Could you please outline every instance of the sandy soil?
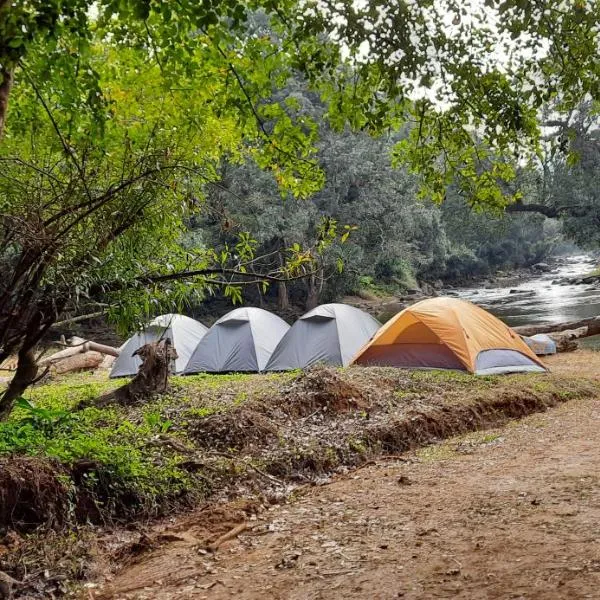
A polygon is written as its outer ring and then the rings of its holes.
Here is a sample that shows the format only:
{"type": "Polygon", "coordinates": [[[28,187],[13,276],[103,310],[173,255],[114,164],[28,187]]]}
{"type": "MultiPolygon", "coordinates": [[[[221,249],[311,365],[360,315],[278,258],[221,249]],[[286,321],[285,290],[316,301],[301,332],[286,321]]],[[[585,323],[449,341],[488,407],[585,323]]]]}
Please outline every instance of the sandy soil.
{"type": "MultiPolygon", "coordinates": [[[[200,511],[162,531],[160,546],[135,558],[105,587],[87,589],[85,597],[145,599],[321,599],[461,598],[466,599],[526,599],[599,598],[600,591],[600,399],[571,401],[542,414],[536,414],[497,430],[474,433],[394,459],[372,464],[334,479],[330,484],[309,488],[286,504],[252,514],[252,510],[224,513],[219,534],[244,521],[249,528],[235,539],[223,543],[215,554],[204,550],[206,528],[215,515],[200,511]]],[[[587,374],[600,376],[600,354],[578,353],[575,358],[557,357],[549,361],[556,372],[584,368],[587,374]]]]}

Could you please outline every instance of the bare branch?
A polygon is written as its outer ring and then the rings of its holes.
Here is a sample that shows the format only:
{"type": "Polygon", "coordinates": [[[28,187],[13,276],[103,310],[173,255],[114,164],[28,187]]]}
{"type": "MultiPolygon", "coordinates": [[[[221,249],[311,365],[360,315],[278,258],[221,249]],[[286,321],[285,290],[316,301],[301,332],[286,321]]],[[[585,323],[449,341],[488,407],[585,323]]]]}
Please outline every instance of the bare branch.
{"type": "Polygon", "coordinates": [[[103,311],[99,311],[74,317],[55,322],[51,327],[53,328],[57,328],[74,323],[83,321],[88,320],[102,316],[106,314],[106,310],[101,310],[103,311]]]}

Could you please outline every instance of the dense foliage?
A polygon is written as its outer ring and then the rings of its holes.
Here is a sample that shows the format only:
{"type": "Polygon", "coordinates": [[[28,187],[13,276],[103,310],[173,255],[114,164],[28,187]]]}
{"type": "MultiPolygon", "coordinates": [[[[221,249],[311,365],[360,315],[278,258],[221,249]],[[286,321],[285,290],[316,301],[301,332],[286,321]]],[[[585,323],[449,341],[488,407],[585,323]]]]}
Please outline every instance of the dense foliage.
{"type": "MultiPolygon", "coordinates": [[[[433,282],[440,279],[448,283],[462,282],[469,278],[485,276],[495,271],[531,265],[546,258],[560,237],[558,230],[537,214],[509,214],[474,211],[456,187],[449,188],[443,205],[419,198],[419,179],[404,168],[391,168],[390,155],[401,134],[374,139],[365,133],[337,132],[323,124],[319,129],[318,160],[325,174],[325,186],[307,201],[287,196],[283,199],[274,177],[252,165],[225,164],[221,169],[220,186],[211,188],[201,215],[191,221],[187,239],[216,248],[233,241],[241,231],[249,231],[259,243],[259,254],[270,254],[274,266],[284,259],[286,248],[295,243],[305,245],[314,235],[314,228],[324,216],[348,225],[353,229],[345,244],[333,244],[321,258],[319,277],[296,284],[280,284],[279,306],[284,309],[290,299],[310,307],[316,301],[337,300],[349,293],[394,293],[416,288],[419,282],[433,282]]],[[[289,93],[315,121],[322,122],[320,115],[324,109],[316,97],[295,86],[289,93]]],[[[528,189],[524,199],[535,202],[536,196],[528,189]]]]}

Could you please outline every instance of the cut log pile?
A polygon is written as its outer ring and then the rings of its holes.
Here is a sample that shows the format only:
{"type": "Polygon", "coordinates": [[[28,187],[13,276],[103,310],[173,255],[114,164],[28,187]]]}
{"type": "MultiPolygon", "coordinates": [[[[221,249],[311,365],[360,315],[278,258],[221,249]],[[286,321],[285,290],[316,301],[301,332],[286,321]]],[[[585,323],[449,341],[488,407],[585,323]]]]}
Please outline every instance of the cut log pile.
{"type": "Polygon", "coordinates": [[[528,337],[539,334],[547,334],[550,338],[554,340],[557,346],[557,352],[575,351],[578,347],[577,339],[600,335],[600,317],[594,317],[589,319],[557,324],[534,325],[514,327],[513,330],[520,335],[528,337]]]}

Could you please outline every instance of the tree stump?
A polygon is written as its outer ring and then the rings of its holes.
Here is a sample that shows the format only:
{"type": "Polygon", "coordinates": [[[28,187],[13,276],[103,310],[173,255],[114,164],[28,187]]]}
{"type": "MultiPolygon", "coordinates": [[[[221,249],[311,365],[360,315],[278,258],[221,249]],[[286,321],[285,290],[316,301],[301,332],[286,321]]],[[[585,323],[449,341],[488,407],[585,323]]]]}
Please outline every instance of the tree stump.
{"type": "Polygon", "coordinates": [[[134,352],[133,356],[140,356],[142,364],[134,378],[129,383],[98,399],[95,406],[104,406],[113,402],[124,405],[134,404],[153,397],[158,394],[165,393],[168,389],[168,379],[171,372],[174,368],[174,362],[178,355],[169,338],[144,345],[134,352]]]}

